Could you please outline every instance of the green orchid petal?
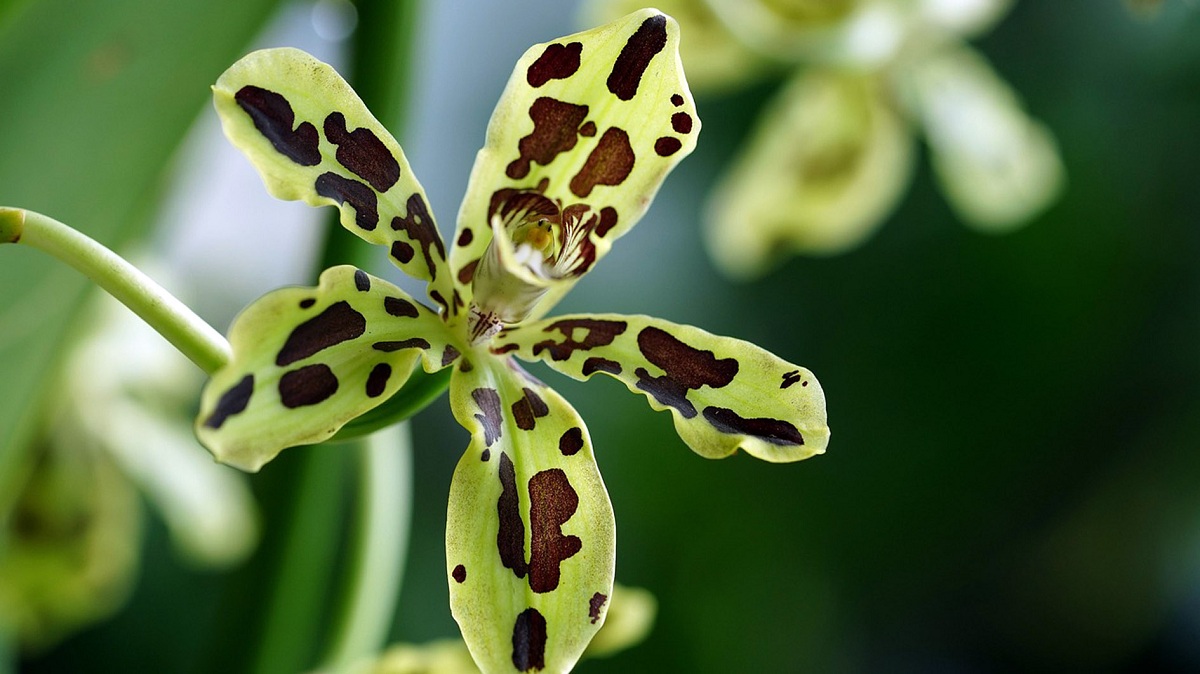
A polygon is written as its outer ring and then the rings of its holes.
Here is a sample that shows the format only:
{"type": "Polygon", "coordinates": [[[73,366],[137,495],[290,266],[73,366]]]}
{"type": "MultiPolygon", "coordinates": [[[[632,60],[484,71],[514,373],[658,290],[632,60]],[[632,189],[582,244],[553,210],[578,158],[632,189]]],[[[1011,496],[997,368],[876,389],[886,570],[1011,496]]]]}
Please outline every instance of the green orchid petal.
{"type": "MultiPolygon", "coordinates": [[[[449,256],[462,301],[479,305],[483,312],[503,313],[503,299],[491,296],[500,276],[514,268],[491,269],[483,275],[485,252],[492,240],[492,221],[499,217],[514,238],[538,222],[551,227],[553,234],[536,247],[545,254],[544,275],[550,287],[532,314],[541,315],[608,251],[613,241],[630,229],[644,213],[668,172],[694,148],[700,125],[678,56],[679,32],[674,20],[654,10],[642,10],[611,24],[533,47],[521,58],[491,118],[484,148],[479,152],[459,216],[455,244],[449,256]]],[[[452,286],[440,279],[437,288],[447,298],[452,286]]]]}
{"type": "MultiPolygon", "coordinates": [[[[689,83],[695,92],[714,93],[732,92],[756,83],[773,70],[772,63],[737,39],[704,0],[659,0],[654,6],[674,18],[679,23],[681,32],[680,55],[685,65],[689,83]]],[[[614,20],[644,6],[644,0],[593,0],[584,3],[584,25],[597,25],[614,20]]]]}
{"type": "Polygon", "coordinates": [[[911,65],[902,84],[908,85],[918,116],[923,123],[936,175],[952,207],[964,221],[980,229],[990,231],[1006,231],[1020,227],[1051,204],[1062,188],[1065,173],[1054,137],[1045,126],[1027,116],[1016,93],[995,72],[980,54],[963,46],[948,46],[911,65]]]}
{"type": "Polygon", "coordinates": [[[451,378],[451,406],[456,419],[471,432],[471,441],[454,474],[449,500],[446,541],[451,608],[474,658],[484,672],[534,671],[559,672],[570,670],[604,620],[612,590],[615,559],[614,515],[593,455],[588,430],[574,409],[556,393],[525,373],[513,362],[484,353],[466,356],[451,378]]]}
{"type": "Polygon", "coordinates": [[[458,358],[459,351],[448,344],[450,336],[437,313],[419,303],[393,285],[350,266],[337,266],[322,273],[318,288],[283,288],[258,299],[239,315],[229,331],[234,358],[211,378],[204,391],[195,430],[202,443],[221,461],[253,473],[286,447],[319,442],[331,437],[344,424],[385,401],[405,383],[420,357],[425,370],[433,373],[458,358]]]}
{"type": "Polygon", "coordinates": [[[645,316],[601,315],[574,315],[534,322],[500,333],[492,350],[531,360],[541,360],[553,368],[577,379],[586,379],[598,372],[620,379],[631,391],[645,395],[653,409],[671,411],[678,434],[695,452],[708,458],[723,458],[740,449],[769,462],[791,462],[824,452],[828,439],[824,394],[812,372],[787,362],[748,342],[714,335],[699,329],[645,316]]]}
{"type": "Polygon", "coordinates": [[[359,97],[332,67],[297,49],[284,48],[255,51],[239,60],[220,77],[213,88],[215,105],[227,137],[253,162],[271,195],[284,200],[301,200],[313,206],[340,205],[342,226],[368,242],[389,247],[391,261],[410,275],[427,281],[445,277],[445,250],[422,187],[415,178],[399,144],[367,109],[359,97]]]}
{"type": "Polygon", "coordinates": [[[758,274],[791,251],[813,254],[829,254],[849,250],[870,236],[893,209],[910,180],[914,162],[913,141],[908,127],[888,103],[877,78],[813,69],[794,79],[768,109],[748,147],[715,191],[708,214],[707,243],[712,256],[725,271],[738,277],[758,274]]]}

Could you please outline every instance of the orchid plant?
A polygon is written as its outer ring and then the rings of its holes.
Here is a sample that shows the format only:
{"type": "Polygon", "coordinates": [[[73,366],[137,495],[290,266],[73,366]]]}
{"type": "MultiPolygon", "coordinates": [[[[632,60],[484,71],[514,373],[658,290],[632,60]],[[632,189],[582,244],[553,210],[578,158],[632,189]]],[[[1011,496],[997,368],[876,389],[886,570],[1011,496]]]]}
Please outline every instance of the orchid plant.
{"type": "MultiPolygon", "coordinates": [[[[349,423],[389,407],[420,363],[427,373],[449,371],[450,408],[472,438],[452,477],[447,517],[446,570],[452,610],[475,662],[485,671],[570,670],[606,618],[614,577],[616,525],[586,425],[568,402],[516,363],[535,360],[578,380],[603,372],[646,397],[652,409],[670,411],[680,437],[700,456],[719,459],[740,450],[769,462],[793,462],[823,452],[828,439],[823,391],[812,373],[749,343],[651,317],[607,314],[544,316],[644,214],[669,171],[695,147],[700,124],[678,55],[679,28],[673,19],[655,10],[641,10],[602,27],[534,46],[519,61],[487,128],[448,249],[401,148],[333,68],[294,48],[252,52],[221,75],[213,91],[226,136],[252,161],[274,197],[339,207],[341,225],[364,240],[385,247],[392,262],[409,275],[428,282],[428,305],[383,279],[348,265],[325,270],[316,288],[286,288],[270,293],[247,307],[230,328],[228,345],[201,329],[190,351],[212,376],[202,395],[195,433],[218,460],[254,472],[287,447],[326,441],[349,423]]],[[[54,252],[61,225],[36,214],[0,208],[0,239],[18,239],[54,252]]],[[[162,330],[186,345],[186,320],[162,330]]]]}
{"type": "MultiPolygon", "coordinates": [[[[1007,0],[666,0],[666,9],[675,13],[691,39],[682,55],[700,90],[724,94],[779,72],[792,73],[711,196],[706,233],[710,252],[719,266],[731,275],[749,277],[762,274],[789,252],[823,255],[851,250],[872,235],[896,206],[911,180],[915,158],[914,135],[921,130],[927,142],[934,174],[953,211],[968,225],[986,232],[1009,232],[1030,221],[1053,202],[1063,183],[1063,169],[1052,133],[1024,111],[1019,96],[966,41],[994,26],[1013,4],[1007,0]]],[[[591,0],[592,13],[599,17],[624,12],[633,0],[591,0]]]]}

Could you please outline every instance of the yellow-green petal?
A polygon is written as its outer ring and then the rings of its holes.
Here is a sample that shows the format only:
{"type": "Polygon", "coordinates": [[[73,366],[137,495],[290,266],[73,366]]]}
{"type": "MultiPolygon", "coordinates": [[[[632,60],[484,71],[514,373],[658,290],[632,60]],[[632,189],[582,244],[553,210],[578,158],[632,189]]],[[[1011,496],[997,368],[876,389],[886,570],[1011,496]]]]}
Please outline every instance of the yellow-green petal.
{"type": "Polygon", "coordinates": [[[1065,173],[1053,134],[1042,124],[1027,115],[1016,93],[1000,78],[980,54],[964,46],[950,46],[933,53],[908,68],[903,83],[910,86],[916,114],[923,124],[935,173],[951,206],[965,222],[985,231],[1006,231],[1020,227],[1048,207],[1057,197],[1065,181],[1065,173]]]}
{"type": "Polygon", "coordinates": [[[213,86],[215,105],[227,137],[254,163],[271,195],[284,200],[302,200],[312,206],[339,205],[342,226],[368,242],[388,247],[391,261],[416,279],[433,280],[445,276],[445,251],[424,192],[411,169],[399,144],[368,110],[354,91],[332,67],[297,49],[281,48],[255,51],[232,65],[213,86]]]}
{"type": "Polygon", "coordinates": [[[447,572],[453,614],[478,665],[484,672],[569,671],[604,621],[612,591],[615,557],[615,524],[607,493],[595,462],[588,430],[574,409],[554,391],[522,371],[514,362],[481,351],[466,355],[451,377],[451,409],[460,423],[472,433],[470,443],[455,472],[450,493],[447,524],[447,572]]]}
{"type": "Polygon", "coordinates": [[[697,453],[708,458],[722,458],[740,450],[769,462],[791,462],[824,452],[829,438],[823,390],[812,373],[746,341],[717,336],[699,329],[650,317],[603,314],[563,316],[523,325],[498,335],[494,350],[530,360],[542,360],[552,368],[582,381],[600,372],[621,380],[631,391],[645,395],[654,410],[670,410],[679,436],[697,453]]]}
{"type": "MultiPolygon", "coordinates": [[[[613,241],[630,229],[644,213],[668,172],[693,149],[701,126],[678,57],[679,31],[675,21],[655,10],[642,10],[608,25],[532,47],[519,61],[489,123],[485,145],[477,156],[460,214],[450,263],[461,297],[469,307],[473,296],[486,313],[492,309],[491,282],[474,275],[492,238],[492,218],[509,216],[512,228],[525,225],[525,216],[554,223],[552,286],[533,314],[541,315],[608,251],[613,241]],[[538,198],[540,206],[527,216],[512,205],[538,198]]],[[[436,288],[447,297],[451,287],[441,280],[436,288]]]]}
{"type": "Polygon", "coordinates": [[[788,253],[827,254],[841,252],[860,244],[883,223],[909,183],[913,164],[913,142],[907,123],[892,110],[879,79],[847,72],[813,69],[796,77],[770,106],[749,144],[713,194],[705,233],[709,250],[722,269],[731,275],[745,277],[762,273],[788,253]]]}
{"type": "Polygon", "coordinates": [[[195,429],[200,440],[220,461],[254,472],[286,447],[328,440],[343,424],[384,402],[403,385],[420,357],[427,372],[437,371],[459,356],[438,314],[389,283],[348,265],[325,270],[317,288],[287,288],[273,291],[250,305],[233,323],[229,336],[234,355],[229,364],[212,376],[204,390],[195,429]]]}

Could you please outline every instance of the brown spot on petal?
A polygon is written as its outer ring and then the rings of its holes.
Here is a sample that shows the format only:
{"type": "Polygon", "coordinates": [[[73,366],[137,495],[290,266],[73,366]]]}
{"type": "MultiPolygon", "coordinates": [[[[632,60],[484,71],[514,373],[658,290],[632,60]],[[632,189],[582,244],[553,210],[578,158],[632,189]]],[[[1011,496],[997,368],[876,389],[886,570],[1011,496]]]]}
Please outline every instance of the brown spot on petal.
{"type": "Polygon", "coordinates": [[[378,205],[376,193],[368,186],[356,180],[350,179],[332,172],[326,172],[317,177],[315,184],[315,190],[319,195],[333,199],[340,205],[348,203],[355,209],[355,223],[362,229],[368,231],[374,230],[378,223],[378,205]]]}
{"type": "Polygon", "coordinates": [[[540,97],[530,106],[529,115],[534,123],[533,132],[518,141],[519,158],[510,163],[506,169],[506,176],[515,179],[525,178],[530,171],[532,161],[544,166],[549,165],[558,154],[569,151],[576,145],[578,129],[588,114],[588,106],[568,103],[547,97],[540,97]]]}
{"type": "Polygon", "coordinates": [[[470,284],[472,281],[476,270],[479,263],[479,259],[475,259],[463,266],[458,272],[457,277],[460,283],[464,285],[470,284]]]}
{"type": "Polygon", "coordinates": [[[354,278],[356,289],[361,292],[369,291],[371,286],[370,278],[362,269],[355,269],[354,278]]]}
{"type": "Polygon", "coordinates": [[[524,396],[512,404],[511,409],[518,428],[528,431],[536,428],[536,419],[547,416],[550,409],[537,393],[528,388],[523,388],[524,396]]]}
{"type": "Polygon", "coordinates": [[[545,327],[544,332],[560,331],[564,339],[559,343],[552,339],[539,342],[533,345],[533,355],[537,356],[544,350],[549,352],[551,358],[556,361],[568,360],[575,350],[588,350],[597,347],[610,345],[616,337],[623,333],[627,327],[627,322],[585,318],[559,320],[545,327]],[[582,338],[578,340],[574,338],[579,331],[583,332],[582,338]]]}
{"type": "Polygon", "coordinates": [[[257,130],[270,141],[274,149],[301,166],[315,166],[321,162],[319,147],[319,135],[315,126],[309,122],[303,122],[293,130],[295,119],[294,111],[286,98],[280,94],[252,85],[246,85],[237,91],[234,97],[237,104],[249,115],[257,130]]]}
{"type": "Polygon", "coordinates": [[[588,197],[596,185],[616,186],[622,183],[628,176],[634,166],[635,156],[627,132],[617,127],[610,127],[602,135],[578,173],[571,179],[569,186],[572,193],[581,198],[588,197]]]}
{"type": "Polygon", "coordinates": [[[374,189],[381,193],[387,192],[399,180],[401,169],[396,159],[374,132],[366,128],[359,128],[352,131],[348,130],[345,117],[341,112],[335,111],[327,116],[323,125],[325,134],[329,141],[337,146],[336,159],[340,164],[368,182],[374,189]]]}
{"type": "Polygon", "coordinates": [[[634,371],[638,378],[636,386],[650,394],[660,403],[676,408],[688,419],[696,416],[695,406],[686,398],[687,390],[704,387],[721,388],[732,382],[739,369],[738,360],[731,358],[717,359],[713,352],[692,347],[659,328],[647,327],[638,334],[638,347],[648,361],[662,370],[665,374],[659,377],[652,377],[647,370],[639,367],[634,371]]]}
{"type": "Polygon", "coordinates": [[[512,661],[518,671],[525,672],[544,669],[545,665],[545,650],[547,639],[547,625],[546,620],[536,608],[528,608],[519,614],[514,625],[512,641],[513,646],[512,661]]]}
{"type": "Polygon", "coordinates": [[[372,349],[383,352],[393,352],[410,348],[428,349],[431,345],[427,340],[418,337],[403,340],[383,341],[372,343],[372,349]]]}
{"type": "Polygon", "coordinates": [[[490,447],[502,434],[502,411],[500,398],[498,392],[492,388],[477,388],[472,391],[472,397],[482,413],[473,416],[483,425],[485,445],[490,447]]]}
{"type": "Polygon", "coordinates": [[[681,149],[682,143],[678,139],[671,137],[661,137],[656,140],[654,147],[657,155],[665,157],[673,155],[681,149]]]}
{"type": "Polygon", "coordinates": [[[599,592],[596,592],[589,601],[589,615],[592,624],[595,624],[601,616],[601,610],[608,599],[607,595],[599,592]]]}
{"type": "Polygon", "coordinates": [[[690,133],[693,127],[693,121],[690,115],[685,112],[677,112],[672,115],[671,120],[672,127],[677,133],[686,134],[690,133]]]}
{"type": "Polygon", "coordinates": [[[241,379],[238,383],[221,395],[212,413],[204,423],[205,427],[219,429],[228,417],[238,414],[246,409],[254,389],[254,377],[251,373],[241,379]]]}
{"type": "Polygon", "coordinates": [[[392,373],[392,369],[390,365],[386,363],[377,363],[369,374],[366,384],[366,394],[370,397],[377,397],[383,394],[386,389],[387,383],[392,373]]]}
{"type": "Polygon", "coordinates": [[[278,389],[283,406],[291,409],[318,404],[329,398],[338,390],[339,384],[336,377],[328,365],[320,363],[305,366],[283,374],[278,383],[278,389]]]}
{"type": "Polygon", "coordinates": [[[618,213],[614,207],[606,206],[601,209],[599,215],[599,222],[594,231],[598,237],[603,237],[618,223],[618,213]]]}
{"type": "MultiPolygon", "coordinates": [[[[803,376],[800,370],[796,370],[784,374],[782,377],[782,382],[780,386],[781,389],[785,389],[793,385],[801,380],[803,376]]],[[[805,381],[803,385],[808,384],[805,381]]]]}
{"type": "Polygon", "coordinates": [[[410,262],[413,258],[415,251],[411,245],[402,241],[396,241],[391,244],[390,253],[393,258],[404,264],[410,262]]]}
{"type": "Polygon", "coordinates": [[[451,345],[446,345],[441,358],[441,365],[444,367],[451,363],[461,355],[458,349],[451,345]]]}
{"type": "Polygon", "coordinates": [[[463,228],[463,229],[458,238],[457,245],[461,247],[465,247],[471,243],[473,239],[473,231],[469,228],[463,228]]]}
{"type": "Polygon", "coordinates": [[[573,42],[565,45],[559,44],[550,44],[538,58],[527,70],[527,81],[530,86],[537,88],[542,86],[551,79],[565,79],[576,73],[579,67],[582,44],[578,42],[573,42]]]}
{"type": "Polygon", "coordinates": [[[589,357],[584,363],[581,369],[583,375],[588,376],[598,371],[606,372],[615,375],[621,374],[622,370],[621,364],[612,360],[600,357],[589,357]]]}
{"type": "Polygon", "coordinates": [[[499,474],[502,490],[497,502],[497,511],[499,522],[497,537],[497,548],[503,566],[512,570],[517,578],[524,578],[529,568],[525,561],[524,537],[525,529],[520,513],[520,501],[516,481],[514,464],[505,452],[500,453],[499,474]]]}
{"type": "Polygon", "coordinates": [[[749,435],[773,444],[791,446],[804,444],[803,436],[794,425],[786,421],[769,418],[743,418],[730,409],[710,406],[703,410],[704,417],[718,430],[725,433],[749,435]]]}
{"type": "Polygon", "coordinates": [[[414,318],[419,316],[419,310],[413,303],[403,298],[393,297],[389,296],[384,298],[384,306],[385,310],[389,315],[397,317],[405,317],[414,318]]]}
{"type": "Polygon", "coordinates": [[[366,321],[362,314],[352,308],[348,302],[340,301],[331,305],[319,314],[299,325],[290,333],[284,345],[278,353],[275,361],[278,366],[285,366],[311,356],[322,350],[359,337],[365,333],[366,321]]]}
{"type": "Polygon", "coordinates": [[[646,19],[634,34],[630,37],[616,60],[606,83],[609,91],[622,100],[629,101],[636,95],[641,79],[654,56],[664,49],[667,41],[666,18],[661,14],[646,19]]]}
{"type": "Polygon", "coordinates": [[[453,579],[460,584],[466,581],[467,574],[466,569],[464,565],[460,564],[453,569],[452,574],[453,579]]]}
{"type": "MultiPolygon", "coordinates": [[[[579,132],[580,135],[586,137],[594,137],[597,130],[596,124],[592,121],[587,121],[580,127],[579,132]]],[[[544,192],[545,187],[540,190],[544,192]]]]}
{"type": "Polygon", "coordinates": [[[313,298],[307,298],[299,301],[299,307],[302,309],[306,309],[311,307],[315,304],[316,300],[313,298]]]}
{"type": "Polygon", "coordinates": [[[404,231],[410,239],[418,243],[421,247],[431,279],[436,279],[437,265],[434,259],[433,254],[435,250],[440,259],[445,260],[445,249],[441,237],[436,228],[434,220],[430,215],[427,206],[419,193],[414,193],[409,198],[406,205],[407,213],[405,217],[394,217],[391,223],[392,229],[396,231],[404,231]]]}
{"type": "Polygon", "coordinates": [[[578,505],[578,497],[564,471],[555,468],[538,472],[529,481],[531,544],[531,552],[529,566],[529,585],[534,592],[543,593],[555,590],[559,586],[561,562],[581,551],[582,543],[579,537],[572,535],[564,535],[561,528],[576,512],[578,505]]]}
{"type": "Polygon", "coordinates": [[[682,96],[678,94],[673,94],[670,99],[673,105],[677,107],[682,106],[684,102],[684,100],[682,96]]]}
{"type": "Polygon", "coordinates": [[[563,433],[559,441],[559,447],[560,453],[566,456],[572,456],[579,452],[583,447],[584,443],[582,429],[579,427],[572,427],[563,433]]]}

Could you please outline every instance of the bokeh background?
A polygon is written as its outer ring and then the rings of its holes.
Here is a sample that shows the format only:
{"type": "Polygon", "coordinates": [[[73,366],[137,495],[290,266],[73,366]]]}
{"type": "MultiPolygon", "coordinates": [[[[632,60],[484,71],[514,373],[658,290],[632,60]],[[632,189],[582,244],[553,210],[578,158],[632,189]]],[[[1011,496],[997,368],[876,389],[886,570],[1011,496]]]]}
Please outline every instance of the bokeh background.
{"type": "MultiPolygon", "coordinates": [[[[957,222],[920,161],[914,184],[875,238],[844,256],[792,259],[760,280],[733,284],[718,275],[700,243],[703,198],[780,82],[769,80],[736,97],[698,99],[704,126],[698,150],[671,176],[646,218],[557,310],[647,313],[750,340],[814,371],[825,388],[833,433],[828,454],[794,465],[770,465],[742,456],[714,462],[695,457],[674,434],[668,414],[655,414],[614,380],[576,382],[539,370],[587,419],[618,521],[618,581],[651,589],[660,602],[657,623],[644,643],[611,658],[580,663],[588,671],[792,672],[1200,671],[1200,128],[1200,7],[1174,0],[1146,19],[1115,0],[1024,0],[976,45],[1058,138],[1069,181],[1060,199],[1025,229],[1003,236],[980,235],[957,222]]],[[[380,98],[447,234],[487,119],[515,60],[529,45],[578,30],[578,2],[429,3],[397,13],[363,2],[364,20],[348,35],[337,8],[303,1],[8,0],[0,2],[0,203],[45,211],[116,247],[147,246],[173,260],[188,295],[221,330],[240,306],[279,284],[307,282],[327,220],[299,205],[271,203],[247,165],[226,149],[207,101],[207,85],[252,45],[295,44],[370,76],[371,58],[393,62],[411,47],[408,69],[388,74],[380,98]]],[[[220,572],[201,569],[176,554],[159,519],[147,516],[131,595],[116,613],[40,650],[22,652],[9,640],[0,672],[134,671],[290,671],[313,665],[354,498],[349,459],[330,448],[287,451],[250,481],[262,513],[263,540],[248,562],[220,572]],[[298,598],[296,637],[274,669],[256,658],[268,604],[281,592],[298,598]],[[317,509],[303,491],[322,490],[317,509]]],[[[0,492],[12,494],[22,483],[20,455],[51,424],[63,355],[88,329],[80,279],[35,251],[0,249],[0,492]]],[[[444,506],[451,472],[468,438],[441,403],[413,421],[415,476],[412,541],[392,639],[419,642],[455,636],[444,579],[444,506]]]]}

